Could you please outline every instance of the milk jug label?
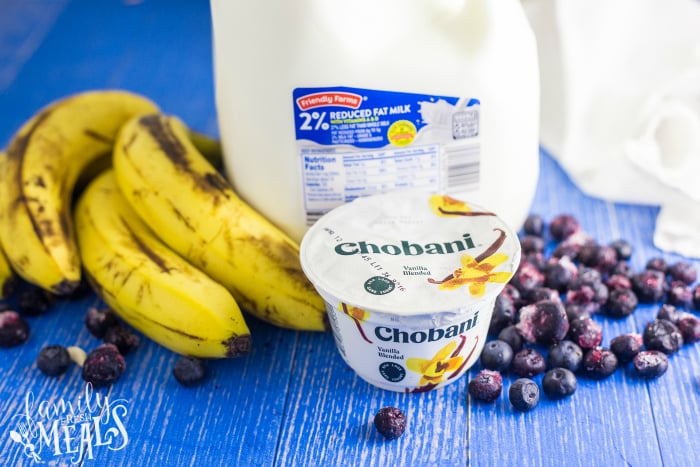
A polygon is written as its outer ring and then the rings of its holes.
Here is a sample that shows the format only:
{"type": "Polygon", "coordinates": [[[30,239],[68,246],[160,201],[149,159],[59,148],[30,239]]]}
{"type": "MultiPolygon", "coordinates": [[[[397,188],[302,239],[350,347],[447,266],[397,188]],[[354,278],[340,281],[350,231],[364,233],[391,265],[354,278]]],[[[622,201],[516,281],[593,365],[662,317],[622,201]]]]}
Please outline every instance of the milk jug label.
{"type": "Polygon", "coordinates": [[[358,197],[404,188],[418,188],[442,192],[477,193],[479,189],[480,171],[480,102],[477,98],[430,95],[343,87],[321,87],[317,88],[296,88],[293,92],[294,119],[298,154],[300,158],[305,219],[307,225],[313,224],[319,217],[338,205],[346,203],[358,197]]]}

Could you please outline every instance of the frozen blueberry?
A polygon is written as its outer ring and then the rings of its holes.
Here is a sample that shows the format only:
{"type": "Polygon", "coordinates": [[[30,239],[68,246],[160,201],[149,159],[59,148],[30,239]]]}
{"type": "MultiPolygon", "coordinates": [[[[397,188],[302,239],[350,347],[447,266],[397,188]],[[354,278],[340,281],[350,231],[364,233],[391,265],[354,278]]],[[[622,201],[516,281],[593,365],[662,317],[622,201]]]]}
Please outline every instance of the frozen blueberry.
{"type": "Polygon", "coordinates": [[[110,309],[99,309],[95,307],[89,307],[84,319],[85,326],[93,336],[100,339],[103,338],[108,329],[118,324],[118,320],[116,314],[110,309]]]}
{"type": "Polygon", "coordinates": [[[569,340],[565,340],[550,347],[547,354],[547,363],[549,368],[565,368],[571,371],[575,372],[579,370],[581,366],[583,357],[583,350],[575,343],[569,340]]]}
{"type": "Polygon", "coordinates": [[[601,274],[597,270],[585,267],[580,267],[577,276],[570,284],[567,293],[567,297],[569,292],[584,291],[588,297],[592,291],[591,300],[602,305],[607,301],[609,294],[607,286],[603,283],[601,274]]]}
{"type": "Polygon", "coordinates": [[[42,348],[37,356],[36,363],[39,370],[44,374],[48,376],[56,376],[65,373],[70,366],[71,362],[71,358],[66,348],[60,345],[50,345],[42,348]]]}
{"type": "Polygon", "coordinates": [[[619,260],[627,260],[632,257],[633,250],[632,245],[627,241],[623,239],[616,239],[608,245],[615,250],[619,260]]]}
{"type": "Polygon", "coordinates": [[[40,287],[28,284],[26,289],[21,291],[17,299],[17,310],[21,313],[28,316],[38,316],[44,314],[51,306],[55,301],[54,297],[40,287]]]}
{"type": "Polygon", "coordinates": [[[490,403],[494,402],[500,395],[502,391],[502,375],[497,371],[484,369],[475,376],[468,384],[468,394],[475,399],[485,402],[490,403]]]}
{"type": "Polygon", "coordinates": [[[618,257],[616,251],[611,247],[602,245],[596,250],[596,255],[593,267],[602,272],[600,273],[606,274],[610,273],[615,267],[618,261],[618,257]]]}
{"type": "Polygon", "coordinates": [[[683,338],[681,333],[676,325],[670,321],[663,319],[658,319],[649,323],[645,328],[643,334],[643,343],[647,350],[658,350],[668,355],[675,353],[679,350],[683,343],[683,338]]]}
{"type": "Polygon", "coordinates": [[[587,267],[594,267],[597,260],[597,256],[600,245],[595,241],[591,239],[582,245],[581,246],[578,253],[577,259],[579,263],[587,267]]]}
{"type": "Polygon", "coordinates": [[[526,341],[531,342],[535,342],[548,345],[564,339],[569,329],[569,322],[563,304],[558,300],[542,300],[533,304],[522,307],[519,312],[519,319],[516,327],[526,341]]]}
{"type": "Polygon", "coordinates": [[[178,382],[184,386],[191,387],[196,385],[202,382],[206,375],[206,368],[204,360],[198,358],[187,356],[181,356],[176,362],[173,368],[173,375],[178,382]]]}
{"type": "Polygon", "coordinates": [[[517,307],[521,306],[522,297],[518,289],[511,283],[507,283],[500,293],[499,295],[503,295],[508,297],[515,305],[517,307]]]}
{"type": "Polygon", "coordinates": [[[543,218],[539,215],[535,214],[529,214],[524,222],[523,229],[526,235],[533,235],[542,237],[544,233],[545,225],[543,218]]]}
{"type": "Polygon", "coordinates": [[[570,323],[568,338],[584,350],[594,348],[600,345],[602,338],[602,326],[591,318],[579,318],[570,323]]]}
{"type": "Polygon", "coordinates": [[[664,258],[660,257],[653,257],[646,262],[645,269],[648,270],[653,270],[661,272],[665,275],[668,271],[668,263],[664,258]]]}
{"type": "Polygon", "coordinates": [[[558,292],[551,288],[542,286],[535,289],[529,294],[528,298],[530,303],[535,303],[544,300],[550,300],[554,301],[561,302],[560,296],[558,292]]]}
{"type": "Polygon", "coordinates": [[[647,378],[655,378],[661,376],[667,371],[668,365],[668,358],[666,354],[660,351],[654,350],[646,350],[638,353],[633,359],[633,365],[638,375],[647,378]]]}
{"type": "Polygon", "coordinates": [[[607,301],[604,307],[607,315],[614,318],[621,318],[631,315],[636,309],[638,304],[638,300],[634,292],[630,289],[626,289],[616,289],[611,292],[607,301]]]}
{"type": "Polygon", "coordinates": [[[537,350],[533,348],[525,348],[514,354],[512,365],[512,369],[515,374],[521,377],[525,377],[529,378],[542,373],[546,370],[546,361],[543,355],[537,350]]]}
{"type": "Polygon", "coordinates": [[[613,273],[606,279],[605,283],[611,294],[613,290],[621,289],[632,289],[632,283],[629,277],[626,275],[618,273],[613,273]]]}
{"type": "Polygon", "coordinates": [[[530,252],[522,254],[521,262],[527,262],[534,266],[538,271],[544,271],[546,267],[547,260],[542,252],[530,252]]]}
{"type": "Polygon", "coordinates": [[[383,407],[375,414],[374,421],[374,426],[381,435],[387,439],[392,440],[402,436],[406,427],[406,416],[399,408],[393,407],[383,407]]]}
{"type": "Polygon", "coordinates": [[[618,261],[618,262],[610,273],[612,274],[621,275],[631,278],[635,274],[634,270],[627,260],[622,260],[618,261]]]}
{"type": "Polygon", "coordinates": [[[500,331],[498,335],[498,339],[507,343],[511,348],[513,352],[517,352],[521,350],[524,344],[524,340],[518,331],[516,325],[511,325],[504,328],[500,331]]]}
{"type": "Polygon", "coordinates": [[[588,318],[599,310],[600,305],[593,302],[586,304],[581,304],[566,302],[564,306],[566,311],[567,317],[570,323],[576,319],[583,318],[588,318]]]}
{"type": "Polygon", "coordinates": [[[689,308],[693,305],[693,292],[689,286],[683,281],[675,280],[671,282],[668,292],[667,299],[668,303],[678,307],[689,308]]]}
{"type": "Polygon", "coordinates": [[[552,253],[551,257],[555,259],[560,259],[566,257],[572,260],[577,260],[578,254],[580,247],[576,245],[564,242],[557,244],[552,253]]]}
{"type": "Polygon", "coordinates": [[[569,237],[580,230],[580,225],[577,219],[573,215],[567,214],[561,214],[551,219],[549,226],[549,231],[552,237],[557,241],[561,241],[569,237]]]}
{"type": "Polygon", "coordinates": [[[672,279],[683,282],[687,285],[693,284],[697,279],[697,271],[694,266],[687,262],[683,261],[679,261],[674,263],[669,267],[668,272],[672,279]]]}
{"type": "Polygon", "coordinates": [[[534,264],[527,262],[521,262],[510,282],[510,283],[516,287],[522,296],[526,296],[533,290],[544,285],[544,275],[534,264]]]}
{"type": "Polygon", "coordinates": [[[480,357],[481,366],[486,369],[499,371],[503,371],[509,368],[511,364],[513,356],[513,351],[509,344],[500,340],[493,340],[486,343],[480,357]]]}
{"type": "Polygon", "coordinates": [[[694,315],[687,313],[683,313],[676,323],[677,326],[683,338],[684,345],[700,341],[700,319],[694,315]]]}
{"type": "Polygon", "coordinates": [[[545,243],[544,239],[540,236],[530,235],[524,235],[520,240],[521,250],[525,254],[533,252],[537,252],[542,253],[545,248],[545,243]]]}
{"type": "Polygon", "coordinates": [[[561,399],[571,395],[577,390],[577,380],[574,374],[571,370],[564,368],[553,368],[545,373],[542,380],[542,386],[545,393],[550,399],[561,399]]]}
{"type": "Polygon", "coordinates": [[[16,312],[11,310],[8,310],[0,312],[0,347],[5,348],[16,346],[25,342],[29,337],[30,329],[28,323],[16,312]]]}
{"type": "Polygon", "coordinates": [[[560,293],[564,293],[567,289],[572,281],[576,278],[578,271],[577,267],[567,255],[558,259],[554,258],[550,259],[547,264],[544,271],[545,279],[544,284],[545,286],[556,290],[560,293]]]}
{"type": "Polygon", "coordinates": [[[698,310],[700,310],[700,284],[696,285],[693,289],[693,307],[698,310]]]}
{"type": "Polygon", "coordinates": [[[103,342],[116,345],[122,355],[126,355],[140,344],[140,339],[132,330],[127,327],[120,324],[116,324],[107,329],[103,337],[103,342]]]}
{"type": "Polygon", "coordinates": [[[665,293],[665,277],[663,273],[657,270],[649,269],[635,274],[632,278],[632,288],[637,296],[640,303],[654,303],[661,300],[665,293]]]}
{"type": "Polygon", "coordinates": [[[102,344],[90,352],[87,356],[82,369],[82,377],[85,381],[90,383],[95,387],[100,387],[109,385],[117,381],[126,369],[125,361],[123,357],[116,346],[112,344],[102,344]]]}
{"type": "Polygon", "coordinates": [[[501,293],[496,298],[492,315],[488,331],[489,335],[496,335],[504,328],[510,325],[514,324],[517,308],[513,300],[510,296],[501,293]]]}
{"type": "Polygon", "coordinates": [[[610,341],[610,349],[617,357],[620,362],[625,363],[631,361],[641,350],[643,341],[641,335],[636,333],[628,333],[617,336],[610,341]]]}
{"type": "Polygon", "coordinates": [[[537,383],[531,379],[527,378],[519,378],[512,383],[509,388],[508,393],[509,400],[516,410],[524,412],[529,411],[536,407],[539,401],[540,393],[537,383]]]}
{"type": "Polygon", "coordinates": [[[676,323],[682,314],[677,310],[675,306],[670,304],[663,304],[659,309],[657,313],[657,319],[664,319],[676,323]]]}
{"type": "Polygon", "coordinates": [[[596,379],[598,380],[607,378],[615,372],[618,366],[618,360],[615,354],[609,349],[599,347],[587,350],[584,356],[581,369],[584,375],[592,379],[596,379]]]}

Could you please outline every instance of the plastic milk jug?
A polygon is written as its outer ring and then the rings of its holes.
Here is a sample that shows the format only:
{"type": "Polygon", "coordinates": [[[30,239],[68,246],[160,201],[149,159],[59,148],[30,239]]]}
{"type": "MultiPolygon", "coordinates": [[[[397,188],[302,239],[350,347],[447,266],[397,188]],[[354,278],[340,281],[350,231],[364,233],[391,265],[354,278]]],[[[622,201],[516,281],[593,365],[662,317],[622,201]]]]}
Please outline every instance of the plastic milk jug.
{"type": "Polygon", "coordinates": [[[362,196],[405,189],[443,193],[484,206],[499,215],[512,229],[519,229],[530,208],[539,172],[539,74],[535,40],[519,0],[265,0],[247,1],[211,0],[217,114],[227,176],[237,191],[249,203],[298,241],[310,226],[328,210],[362,196]]]}

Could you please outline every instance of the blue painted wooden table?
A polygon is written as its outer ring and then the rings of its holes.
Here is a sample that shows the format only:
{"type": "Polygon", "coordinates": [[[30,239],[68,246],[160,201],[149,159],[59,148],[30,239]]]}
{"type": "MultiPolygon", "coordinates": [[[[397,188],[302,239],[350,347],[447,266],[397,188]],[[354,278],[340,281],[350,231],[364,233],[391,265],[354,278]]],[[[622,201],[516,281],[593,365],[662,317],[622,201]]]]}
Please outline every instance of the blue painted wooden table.
{"type": "MultiPolygon", "coordinates": [[[[56,303],[45,315],[28,319],[32,329],[30,340],[20,347],[0,350],[0,465],[31,465],[36,459],[51,465],[324,465],[473,465],[682,466],[696,464],[700,454],[700,344],[687,345],[671,358],[670,370],[658,380],[641,380],[628,367],[599,382],[580,377],[578,391],[569,399],[554,402],[543,397],[537,409],[528,413],[515,412],[504,395],[494,404],[478,403],[467,396],[467,382],[478,369],[444,389],[422,394],[399,394],[377,389],[360,380],[339,358],[331,334],[292,332],[249,319],[255,342],[252,353],[239,359],[210,362],[208,380],[196,388],[181,387],[170,374],[177,356],[144,338],[139,349],[127,356],[127,373],[110,388],[89,393],[76,366],[57,379],[45,377],[36,369],[35,358],[41,346],[54,343],[92,349],[100,343],[85,330],[82,319],[88,307],[101,304],[94,295],[77,301],[56,303]],[[375,412],[385,405],[399,406],[408,416],[408,429],[402,438],[388,442],[375,432],[371,422],[375,412]],[[31,449],[20,435],[40,425],[43,430],[31,449]],[[94,417],[102,417],[101,433],[82,429],[94,417]],[[79,417],[71,420],[64,409],[71,403],[79,417]]],[[[44,0],[0,0],[0,145],[4,147],[23,121],[51,100],[85,89],[115,87],[142,92],[201,132],[217,135],[213,88],[209,6],[207,0],[44,0]]],[[[641,270],[648,259],[659,255],[671,262],[684,259],[656,250],[651,242],[657,207],[613,204],[581,194],[549,155],[541,154],[541,181],[531,210],[549,219],[562,211],[577,215],[584,229],[602,243],[625,237],[635,245],[631,266],[641,270]]],[[[616,320],[595,315],[604,328],[603,344],[622,332],[639,332],[655,315],[659,305],[644,305],[628,318],[616,320]]],[[[506,391],[514,377],[505,376],[506,391]]]]}

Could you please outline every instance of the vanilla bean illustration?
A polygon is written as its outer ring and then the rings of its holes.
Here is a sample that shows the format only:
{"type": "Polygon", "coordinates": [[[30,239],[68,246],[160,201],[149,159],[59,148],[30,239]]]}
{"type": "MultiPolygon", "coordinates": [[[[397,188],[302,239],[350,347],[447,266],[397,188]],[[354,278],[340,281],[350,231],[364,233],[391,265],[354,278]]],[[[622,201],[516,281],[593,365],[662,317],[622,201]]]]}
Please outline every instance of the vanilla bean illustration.
{"type": "MultiPolygon", "coordinates": [[[[504,242],[506,237],[506,232],[499,228],[495,228],[492,230],[500,232],[499,236],[486,250],[476,257],[474,258],[477,263],[479,263],[490,256],[497,252],[504,242]]],[[[428,277],[428,282],[434,284],[442,284],[454,278],[454,274],[450,274],[441,280],[436,280],[428,277]]]]}
{"type": "Polygon", "coordinates": [[[446,215],[452,215],[472,217],[473,216],[495,216],[495,213],[491,212],[466,211],[452,211],[446,210],[442,207],[438,207],[439,213],[446,215]]]}

